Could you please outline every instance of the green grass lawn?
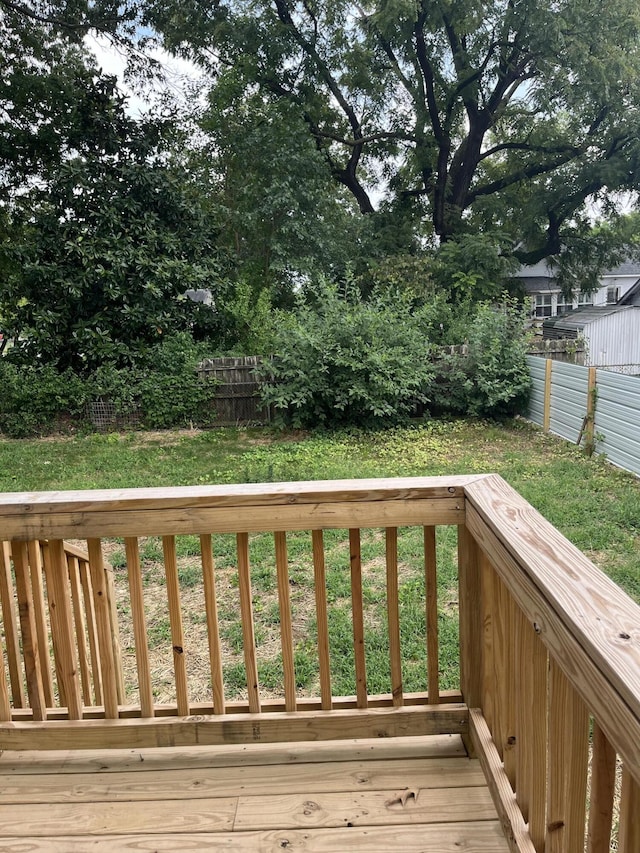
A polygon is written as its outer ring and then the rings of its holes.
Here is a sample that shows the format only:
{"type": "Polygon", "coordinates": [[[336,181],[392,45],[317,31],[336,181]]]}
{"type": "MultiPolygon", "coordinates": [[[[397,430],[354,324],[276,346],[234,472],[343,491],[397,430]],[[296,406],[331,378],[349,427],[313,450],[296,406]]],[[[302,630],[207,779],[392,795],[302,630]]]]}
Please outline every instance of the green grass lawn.
{"type": "MultiPolygon", "coordinates": [[[[502,424],[462,421],[437,422],[373,433],[305,434],[252,429],[221,429],[204,432],[135,433],[52,438],[36,441],[0,440],[0,491],[19,491],[401,476],[498,472],[638,602],[640,598],[640,480],[596,458],[587,458],[580,450],[521,421],[502,424]]],[[[405,690],[425,690],[424,617],[420,530],[402,529],[399,541],[401,623],[405,690]]],[[[280,693],[282,674],[278,635],[279,621],[272,536],[251,536],[252,575],[260,678],[264,690],[280,693]]],[[[344,530],[325,533],[334,695],[354,693],[349,580],[349,550],[344,530]]],[[[317,668],[309,534],[297,533],[288,537],[297,680],[301,693],[317,693],[317,668]]],[[[363,533],[364,594],[369,692],[389,691],[388,642],[385,615],[383,540],[381,530],[363,533]]],[[[242,693],[244,678],[233,537],[215,536],[214,547],[220,594],[221,635],[225,646],[225,682],[230,695],[242,693]]],[[[456,530],[445,527],[438,529],[440,664],[442,688],[457,687],[456,530]]],[[[202,673],[202,698],[208,689],[207,651],[196,537],[179,537],[180,576],[194,684],[202,673]]],[[[171,668],[171,648],[160,542],[151,537],[141,543],[152,663],[158,673],[171,668]]],[[[126,563],[121,542],[108,543],[109,557],[116,570],[124,647],[133,662],[133,651],[127,621],[126,563]]]]}

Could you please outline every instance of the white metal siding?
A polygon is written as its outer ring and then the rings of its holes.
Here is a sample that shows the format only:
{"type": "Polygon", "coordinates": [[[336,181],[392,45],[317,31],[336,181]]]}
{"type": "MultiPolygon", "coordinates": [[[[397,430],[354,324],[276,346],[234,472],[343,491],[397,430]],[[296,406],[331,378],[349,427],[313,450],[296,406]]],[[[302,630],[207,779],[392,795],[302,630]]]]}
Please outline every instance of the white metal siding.
{"type": "Polygon", "coordinates": [[[632,310],[621,311],[598,319],[587,325],[583,332],[587,349],[587,363],[596,366],[640,364],[640,307],[632,310]]]}
{"type": "Polygon", "coordinates": [[[542,425],[544,412],[544,397],[545,367],[546,361],[544,358],[533,356],[528,356],[527,360],[532,379],[532,384],[529,402],[529,408],[528,415],[529,419],[535,423],[542,425]]]}
{"type": "Polygon", "coordinates": [[[552,374],[550,420],[550,431],[572,442],[576,442],[580,432],[587,405],[587,392],[588,372],[582,366],[558,362],[553,362],[552,374]]]}
{"type": "Polygon", "coordinates": [[[596,448],[599,453],[605,453],[610,460],[617,465],[640,475],[640,377],[626,376],[598,369],[596,376],[597,397],[595,415],[596,448]]]}
{"type": "MultiPolygon", "coordinates": [[[[597,453],[604,453],[611,462],[640,476],[640,377],[623,375],[603,370],[596,370],[595,436],[597,453]]],[[[550,431],[575,443],[587,409],[588,368],[554,361],[552,371],[550,431]]],[[[528,414],[529,420],[543,426],[544,411],[545,358],[527,356],[532,382],[532,388],[528,414]]]]}

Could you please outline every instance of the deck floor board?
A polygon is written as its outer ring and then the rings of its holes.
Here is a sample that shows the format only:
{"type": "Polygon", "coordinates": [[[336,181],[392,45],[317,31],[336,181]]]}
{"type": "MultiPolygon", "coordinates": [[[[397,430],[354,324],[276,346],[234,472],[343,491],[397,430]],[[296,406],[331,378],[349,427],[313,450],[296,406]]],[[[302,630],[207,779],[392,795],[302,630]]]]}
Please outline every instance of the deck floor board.
{"type": "Polygon", "coordinates": [[[345,850],[453,853],[462,849],[484,853],[507,853],[508,847],[478,762],[464,757],[460,739],[438,736],[412,739],[226,748],[206,748],[75,753],[71,751],[22,755],[6,752],[0,755],[0,852],[5,853],[62,853],[191,850],[265,851],[302,850],[306,853],[340,853],[345,850]],[[402,804],[400,793],[411,792],[402,804]]]}

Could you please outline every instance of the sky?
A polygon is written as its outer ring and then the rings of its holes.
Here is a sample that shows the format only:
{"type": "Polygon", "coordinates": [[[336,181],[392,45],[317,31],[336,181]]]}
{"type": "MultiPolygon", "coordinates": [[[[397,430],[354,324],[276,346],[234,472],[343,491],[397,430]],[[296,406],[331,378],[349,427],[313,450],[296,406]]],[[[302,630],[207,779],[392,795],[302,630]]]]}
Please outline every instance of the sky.
{"type": "Polygon", "coordinates": [[[160,49],[152,49],[149,53],[152,58],[159,62],[162,67],[164,79],[157,82],[152,90],[145,90],[142,84],[125,79],[127,61],[126,52],[118,49],[105,36],[88,36],[85,40],[85,44],[94,54],[104,73],[117,76],[121,91],[128,96],[127,111],[135,118],[149,109],[153,102],[155,93],[169,92],[178,100],[186,98],[187,85],[195,83],[202,79],[201,72],[191,62],[172,56],[160,49]]]}

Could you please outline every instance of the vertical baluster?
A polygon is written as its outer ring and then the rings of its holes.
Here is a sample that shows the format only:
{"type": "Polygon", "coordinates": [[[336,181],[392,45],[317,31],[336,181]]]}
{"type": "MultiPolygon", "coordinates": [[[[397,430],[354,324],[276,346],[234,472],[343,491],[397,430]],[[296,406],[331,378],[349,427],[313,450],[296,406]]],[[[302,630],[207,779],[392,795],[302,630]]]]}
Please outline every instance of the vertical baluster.
{"type": "Polygon", "coordinates": [[[496,605],[494,613],[494,641],[493,656],[495,673],[494,684],[496,694],[494,740],[502,757],[506,774],[513,789],[515,790],[515,697],[514,646],[514,632],[515,610],[513,600],[502,580],[496,575],[494,580],[495,600],[496,605]]]}
{"type": "Polygon", "coordinates": [[[63,540],[49,540],[49,551],[51,562],[51,584],[47,589],[49,601],[51,629],[54,640],[54,648],[58,647],[59,661],[59,688],[63,684],[69,719],[74,720],[82,719],[82,698],[79,679],[72,616],[69,578],[63,540]]]}
{"type": "Polygon", "coordinates": [[[640,853],[640,785],[632,776],[627,769],[623,767],[620,809],[620,820],[618,838],[618,853],[640,853]]]}
{"type": "Polygon", "coordinates": [[[125,690],[119,627],[113,568],[110,564],[104,563],[106,585],[105,586],[108,599],[110,616],[112,645],[116,687],[118,703],[123,705],[125,701],[125,690]]]}
{"type": "Polygon", "coordinates": [[[516,656],[515,665],[516,707],[516,797],[524,818],[529,825],[529,833],[536,853],[542,853],[544,846],[546,819],[546,746],[547,724],[547,677],[548,663],[546,649],[522,612],[518,609],[515,615],[516,656]]]}
{"type": "Polygon", "coordinates": [[[133,626],[141,712],[142,717],[149,718],[154,716],[154,707],[149,660],[146,622],[144,608],[143,588],[141,568],[139,554],[138,539],[132,538],[125,538],[125,545],[133,626]]]}
{"type": "Polygon", "coordinates": [[[587,853],[609,853],[613,814],[615,786],[616,754],[598,723],[594,721],[592,744],[592,764],[590,794],[587,853]]]}
{"type": "Polygon", "coordinates": [[[213,694],[214,714],[225,714],[225,703],[222,660],[220,641],[216,594],[215,575],[212,547],[212,536],[204,533],[200,538],[205,606],[207,621],[208,641],[213,694]]]}
{"type": "Polygon", "coordinates": [[[328,621],[326,587],[326,576],[324,555],[323,530],[312,530],[313,561],[318,643],[318,651],[321,697],[321,706],[323,710],[332,710],[332,697],[330,665],[328,621]]]}
{"type": "Polygon", "coordinates": [[[102,705],[102,690],[98,634],[90,570],[88,561],[79,559],[79,573],[84,605],[84,609],[87,625],[87,631],[92,673],[94,704],[102,705]]]}
{"type": "Polygon", "coordinates": [[[17,597],[22,639],[22,645],[28,697],[34,720],[41,721],[46,719],[46,703],[44,693],[33,608],[32,591],[29,576],[28,554],[26,544],[22,542],[13,542],[12,549],[15,572],[17,597]]]}
{"type": "MultiPolygon", "coordinates": [[[[51,630],[51,643],[53,651],[55,674],[58,696],[58,706],[67,707],[67,700],[65,690],[65,685],[62,675],[62,667],[57,633],[51,630]]],[[[49,610],[49,623],[52,619],[51,608],[52,598],[49,591],[53,589],[53,572],[51,560],[51,554],[48,541],[44,540],[41,542],[42,564],[46,585],[49,610]]],[[[37,629],[37,616],[36,618],[36,631],[37,629]]]]}
{"type": "Polygon", "coordinates": [[[385,534],[386,540],[386,584],[390,663],[392,700],[395,707],[404,705],[401,656],[399,609],[397,540],[397,528],[386,528],[385,534]]]}
{"type": "Polygon", "coordinates": [[[435,526],[426,526],[423,533],[424,543],[424,557],[425,579],[427,647],[428,700],[430,704],[439,704],[440,700],[439,691],[439,649],[438,626],[438,594],[436,548],[436,531],[435,526]]]}
{"type": "Polygon", "coordinates": [[[286,538],[286,533],[278,531],[274,533],[279,605],[281,641],[284,681],[285,707],[287,711],[296,711],[296,686],[294,662],[289,584],[288,561],[286,538]]]}
{"type": "Polygon", "coordinates": [[[4,649],[0,643],[0,722],[10,722],[12,716],[10,699],[5,669],[4,649]]]}
{"type": "Polygon", "coordinates": [[[113,648],[111,632],[111,612],[107,588],[107,581],[100,538],[89,538],[87,544],[96,622],[97,626],[102,692],[106,719],[116,719],[118,715],[118,697],[113,655],[113,648]]]}
{"type": "Polygon", "coordinates": [[[186,665],[184,649],[184,640],[177,566],[176,545],[174,535],[162,537],[166,582],[172,643],[178,714],[182,716],[188,716],[190,712],[189,707],[186,665]]]}
{"type": "MultiPolygon", "coordinates": [[[[481,675],[481,705],[484,717],[495,742],[496,738],[496,712],[495,655],[495,611],[497,606],[496,601],[496,577],[494,569],[482,552],[479,556],[479,568],[481,575],[481,612],[483,639],[482,644],[481,675]]],[[[496,741],[496,746],[502,758],[500,751],[501,744],[496,741]]]]}
{"type": "Polygon", "coordinates": [[[362,575],[360,529],[349,529],[351,583],[352,614],[354,646],[357,708],[367,708],[368,704],[366,676],[366,663],[364,639],[364,621],[362,587],[362,575]]]}
{"type": "Polygon", "coordinates": [[[15,611],[10,559],[10,547],[8,542],[2,541],[0,545],[0,600],[7,656],[13,708],[22,708],[26,706],[20,662],[20,647],[18,635],[18,622],[15,611]]]}
{"type": "Polygon", "coordinates": [[[547,835],[545,853],[583,853],[585,836],[586,798],[589,723],[588,714],[583,702],[571,686],[555,661],[551,658],[549,681],[549,779],[547,817],[547,835]]]}
{"type": "Polygon", "coordinates": [[[27,550],[30,567],[30,574],[34,612],[34,618],[38,641],[38,649],[45,700],[48,708],[54,706],[52,668],[49,647],[49,633],[46,619],[44,593],[42,575],[43,571],[41,545],[38,540],[32,540],[27,543],[27,550]]]}
{"type": "Polygon", "coordinates": [[[67,555],[67,563],[71,592],[71,598],[75,627],[75,634],[76,638],[81,681],[83,702],[85,706],[91,705],[91,679],[88,662],[86,642],[86,627],[82,604],[82,598],[79,573],[79,559],[72,555],[67,555]]]}
{"type": "Polygon", "coordinates": [[[479,604],[481,596],[480,549],[465,526],[459,525],[458,530],[459,604],[460,638],[460,669],[461,687],[464,700],[470,708],[483,707],[481,687],[483,645],[481,611],[479,604]]]}
{"type": "Polygon", "coordinates": [[[238,571],[241,618],[243,636],[244,656],[248,693],[249,709],[251,713],[260,713],[260,702],[254,629],[249,555],[248,538],[248,533],[238,533],[236,537],[237,543],[238,571]]]}

